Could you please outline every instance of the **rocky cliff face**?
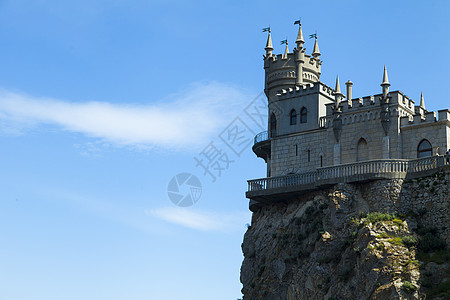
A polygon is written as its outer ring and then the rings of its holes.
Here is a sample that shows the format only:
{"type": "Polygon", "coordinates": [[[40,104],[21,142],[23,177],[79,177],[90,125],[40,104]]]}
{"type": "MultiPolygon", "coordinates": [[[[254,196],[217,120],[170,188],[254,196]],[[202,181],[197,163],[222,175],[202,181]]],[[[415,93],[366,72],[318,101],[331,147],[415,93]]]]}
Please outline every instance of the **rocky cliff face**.
{"type": "Polygon", "coordinates": [[[407,182],[400,180],[384,180],[361,184],[340,184],[326,190],[311,192],[294,199],[287,199],[283,202],[264,206],[253,214],[252,223],[245,235],[242,246],[244,258],[241,271],[244,299],[289,299],[426,299],[450,299],[449,238],[449,172],[441,172],[431,176],[407,182]]]}

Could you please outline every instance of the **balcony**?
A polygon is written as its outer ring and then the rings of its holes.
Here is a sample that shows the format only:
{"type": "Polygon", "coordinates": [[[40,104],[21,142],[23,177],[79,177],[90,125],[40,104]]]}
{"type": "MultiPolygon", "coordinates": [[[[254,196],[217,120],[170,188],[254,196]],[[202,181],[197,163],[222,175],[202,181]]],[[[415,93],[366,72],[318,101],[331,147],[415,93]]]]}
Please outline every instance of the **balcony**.
{"type": "Polygon", "coordinates": [[[281,176],[257,179],[248,181],[248,190],[245,196],[250,199],[250,209],[257,206],[258,202],[265,203],[269,203],[284,199],[288,196],[293,196],[303,194],[308,191],[327,187],[339,183],[366,182],[381,179],[410,179],[425,176],[433,173],[442,168],[450,168],[450,155],[443,156],[432,156],[413,160],[397,159],[375,160],[320,168],[312,172],[293,174],[281,176]]]}
{"type": "Polygon", "coordinates": [[[252,148],[253,152],[259,157],[264,159],[266,163],[270,157],[271,153],[271,145],[270,140],[268,135],[268,131],[263,131],[255,136],[254,140],[254,144],[252,148]]]}

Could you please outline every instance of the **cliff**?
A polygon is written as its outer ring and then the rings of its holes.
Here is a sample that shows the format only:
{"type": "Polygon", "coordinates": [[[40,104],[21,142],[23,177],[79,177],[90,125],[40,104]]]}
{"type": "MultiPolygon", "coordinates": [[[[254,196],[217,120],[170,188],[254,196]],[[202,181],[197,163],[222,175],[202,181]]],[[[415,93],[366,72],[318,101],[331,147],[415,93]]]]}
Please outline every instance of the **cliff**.
{"type": "Polygon", "coordinates": [[[448,227],[450,223],[449,190],[450,170],[410,181],[398,180],[382,180],[356,184],[339,184],[329,188],[307,193],[297,198],[264,206],[253,213],[251,225],[246,232],[242,246],[244,260],[241,269],[242,290],[245,300],[270,299],[326,299],[450,299],[450,253],[449,249],[450,237],[448,227]]]}

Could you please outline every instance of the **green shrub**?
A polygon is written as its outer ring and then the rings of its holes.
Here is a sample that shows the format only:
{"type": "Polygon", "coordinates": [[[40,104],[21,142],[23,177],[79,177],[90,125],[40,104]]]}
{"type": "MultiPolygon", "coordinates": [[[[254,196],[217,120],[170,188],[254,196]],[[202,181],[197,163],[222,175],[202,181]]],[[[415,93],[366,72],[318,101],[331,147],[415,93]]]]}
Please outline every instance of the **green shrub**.
{"type": "Polygon", "coordinates": [[[408,235],[400,238],[403,244],[409,248],[412,247],[416,246],[418,244],[418,240],[416,236],[412,235],[408,235]]]}
{"type": "Polygon", "coordinates": [[[395,218],[392,220],[394,224],[396,224],[399,228],[403,228],[404,226],[403,221],[401,219],[395,218]]]}
{"type": "Polygon", "coordinates": [[[395,245],[402,246],[404,245],[402,241],[402,238],[400,237],[394,237],[387,240],[387,242],[388,242],[395,245]]]}
{"type": "Polygon", "coordinates": [[[370,223],[374,223],[382,221],[391,221],[394,219],[395,215],[387,214],[389,213],[371,212],[373,213],[368,213],[364,223],[366,224],[370,223]]]}
{"type": "Polygon", "coordinates": [[[416,289],[416,288],[412,283],[408,281],[404,281],[402,285],[402,287],[406,292],[410,293],[415,291],[416,289]]]}
{"type": "Polygon", "coordinates": [[[385,232],[382,233],[376,236],[378,238],[385,238],[392,237],[390,235],[385,232]]]}

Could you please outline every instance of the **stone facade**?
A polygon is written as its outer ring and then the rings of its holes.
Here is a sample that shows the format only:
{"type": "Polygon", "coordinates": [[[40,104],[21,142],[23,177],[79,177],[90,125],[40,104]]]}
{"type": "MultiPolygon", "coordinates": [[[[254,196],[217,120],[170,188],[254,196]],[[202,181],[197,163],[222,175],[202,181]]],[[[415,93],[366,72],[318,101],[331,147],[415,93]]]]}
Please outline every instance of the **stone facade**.
{"type": "Polygon", "coordinates": [[[379,159],[413,159],[429,155],[444,155],[450,148],[450,111],[447,109],[436,112],[426,111],[423,96],[419,105],[399,91],[390,91],[386,68],[383,76],[382,93],[360,98],[352,98],[352,82],[347,82],[347,100],[341,92],[338,79],[334,90],[320,81],[322,63],[316,37],[313,54],[310,56],[305,54],[303,36],[300,25],[296,48],[289,54],[288,47],[283,55],[273,55],[270,32],[264,58],[265,78],[265,92],[268,98],[268,135],[270,143],[270,151],[266,151],[263,157],[267,163],[267,177],[312,171],[322,167],[379,159]],[[424,141],[419,152],[419,145],[424,141]]]}

